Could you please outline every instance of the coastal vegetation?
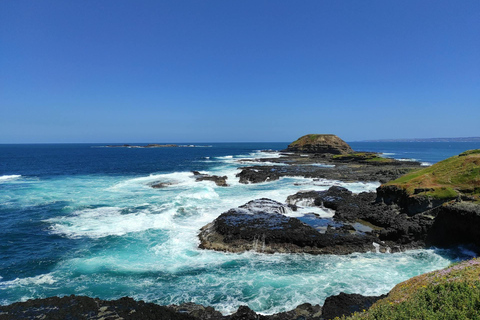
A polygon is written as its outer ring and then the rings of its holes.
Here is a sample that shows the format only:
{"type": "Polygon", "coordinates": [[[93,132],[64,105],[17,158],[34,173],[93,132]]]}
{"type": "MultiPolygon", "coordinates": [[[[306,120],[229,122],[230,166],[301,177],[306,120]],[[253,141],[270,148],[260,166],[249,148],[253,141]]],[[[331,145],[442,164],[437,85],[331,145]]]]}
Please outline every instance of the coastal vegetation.
{"type": "Polygon", "coordinates": [[[475,202],[480,202],[480,150],[470,150],[454,156],[423,169],[412,172],[385,184],[387,186],[395,186],[406,191],[410,197],[430,197],[436,199],[452,200],[458,197],[475,202]]]}
{"type": "Polygon", "coordinates": [[[343,155],[336,155],[332,156],[332,160],[341,161],[356,161],[362,163],[362,162],[373,163],[391,163],[395,162],[395,160],[391,158],[387,158],[379,156],[377,153],[369,152],[356,152],[352,153],[343,155]]]}
{"type": "Polygon", "coordinates": [[[387,297],[378,301],[370,308],[363,312],[357,313],[350,317],[342,318],[351,320],[396,319],[480,319],[480,259],[476,258],[471,260],[455,264],[445,269],[424,274],[410,279],[395,286],[390,292],[387,297]]]}

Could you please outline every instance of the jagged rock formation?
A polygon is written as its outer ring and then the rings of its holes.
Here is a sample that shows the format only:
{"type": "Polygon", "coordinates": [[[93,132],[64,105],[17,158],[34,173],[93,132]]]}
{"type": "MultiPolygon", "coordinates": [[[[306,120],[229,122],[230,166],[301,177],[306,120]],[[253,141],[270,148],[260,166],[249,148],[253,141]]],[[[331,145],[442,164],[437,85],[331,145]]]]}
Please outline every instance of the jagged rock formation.
{"type": "Polygon", "coordinates": [[[290,204],[302,205],[306,204],[323,207],[330,209],[335,210],[334,220],[345,224],[358,225],[369,233],[375,236],[389,247],[392,252],[401,251],[407,249],[420,248],[425,246],[425,239],[428,231],[433,222],[432,217],[420,214],[413,217],[401,213],[397,206],[387,205],[383,203],[375,203],[376,194],[364,192],[359,194],[354,194],[346,188],[334,186],[324,191],[302,191],[288,197],[286,202],[290,204]]]}
{"type": "Polygon", "coordinates": [[[443,205],[433,210],[436,217],[432,227],[429,229],[427,239],[426,238],[427,244],[437,246],[449,246],[463,244],[472,244],[480,248],[480,205],[466,202],[459,202],[451,205],[443,205]]]}
{"type": "Polygon", "coordinates": [[[215,175],[201,174],[201,173],[197,171],[194,171],[192,172],[196,178],[196,181],[213,181],[218,186],[226,187],[228,185],[226,181],[229,178],[226,176],[219,176],[215,175]]]}
{"type": "Polygon", "coordinates": [[[353,153],[353,149],[344,141],[337,136],[332,134],[309,134],[304,136],[303,136],[290,144],[287,148],[287,151],[295,152],[312,153],[344,154],[353,153]]]}
{"type": "Polygon", "coordinates": [[[269,199],[260,199],[252,201],[241,207],[223,213],[211,223],[201,228],[199,236],[200,242],[199,248],[233,252],[242,252],[252,250],[265,253],[298,253],[321,254],[347,254],[355,252],[362,252],[375,251],[374,242],[380,242],[374,235],[351,233],[349,229],[328,227],[325,234],[311,226],[304,223],[297,218],[287,217],[281,213],[289,210],[287,206],[269,199]]]}

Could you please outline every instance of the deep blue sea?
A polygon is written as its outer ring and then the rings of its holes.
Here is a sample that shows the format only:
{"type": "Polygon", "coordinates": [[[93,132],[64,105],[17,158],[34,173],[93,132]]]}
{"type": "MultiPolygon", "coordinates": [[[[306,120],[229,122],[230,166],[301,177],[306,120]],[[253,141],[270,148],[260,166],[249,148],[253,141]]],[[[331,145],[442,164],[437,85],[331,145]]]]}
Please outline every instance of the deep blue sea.
{"type": "MultiPolygon", "coordinates": [[[[192,302],[213,306],[223,313],[233,312],[241,305],[248,305],[255,311],[267,314],[289,310],[304,302],[323,304],[325,297],[342,292],[376,295],[385,293],[398,283],[416,275],[447,266],[454,260],[467,258],[470,252],[461,248],[417,250],[394,254],[358,253],[345,256],[290,254],[266,254],[251,252],[236,254],[199,250],[197,235],[200,228],[225,211],[254,199],[265,197],[284,202],[287,196],[301,190],[325,190],[330,185],[342,185],[355,192],[373,191],[380,183],[324,181],[320,185],[311,179],[294,177],[258,184],[240,185],[235,175],[240,167],[257,163],[239,160],[281,155],[261,152],[266,149],[282,150],[288,143],[207,143],[191,147],[169,148],[107,148],[97,144],[72,144],[0,145],[0,305],[30,299],[74,294],[111,299],[127,296],[161,304],[192,302]],[[228,176],[229,187],[217,187],[212,181],[195,182],[191,170],[228,176]],[[156,182],[169,182],[172,186],[155,190],[149,186],[156,182]]],[[[480,148],[480,143],[409,143],[351,142],[355,150],[383,152],[387,156],[402,159],[415,159],[429,165],[466,150],[480,148]]],[[[305,208],[326,217],[331,216],[332,212],[316,208],[305,208]]],[[[288,213],[292,216],[302,215],[301,211],[288,213]]]]}

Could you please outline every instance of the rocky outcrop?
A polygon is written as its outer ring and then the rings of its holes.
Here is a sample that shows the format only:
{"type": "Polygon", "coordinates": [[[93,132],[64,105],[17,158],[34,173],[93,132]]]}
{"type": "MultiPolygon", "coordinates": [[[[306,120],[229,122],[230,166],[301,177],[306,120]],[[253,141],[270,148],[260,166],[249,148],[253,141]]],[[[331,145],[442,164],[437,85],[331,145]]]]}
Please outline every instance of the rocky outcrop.
{"type": "MultiPolygon", "coordinates": [[[[243,167],[237,175],[240,183],[248,184],[249,183],[260,183],[278,180],[282,177],[289,177],[302,176],[308,178],[335,180],[348,182],[355,181],[379,181],[382,183],[395,179],[409,172],[414,168],[418,168],[419,164],[397,164],[397,163],[378,166],[374,164],[362,164],[352,163],[339,165],[323,166],[318,166],[314,164],[297,165],[285,159],[284,161],[290,165],[257,166],[243,167]]],[[[329,165],[331,162],[326,160],[323,162],[329,165]]]]}
{"type": "Polygon", "coordinates": [[[271,315],[261,315],[252,310],[247,306],[240,306],[235,313],[228,315],[223,315],[212,307],[191,303],[186,303],[179,305],[162,306],[142,301],[137,301],[128,297],[110,301],[82,296],[53,297],[41,299],[35,299],[0,307],[0,319],[10,320],[25,319],[38,319],[61,320],[67,319],[144,320],[152,319],[171,320],[300,320],[323,320],[332,319],[338,315],[349,315],[349,310],[356,311],[359,306],[367,307],[371,301],[378,297],[363,297],[359,295],[350,295],[340,294],[339,296],[328,298],[325,303],[327,314],[322,314],[322,306],[308,303],[301,304],[292,310],[271,315]]]}
{"type": "Polygon", "coordinates": [[[434,220],[430,216],[421,214],[411,217],[402,213],[397,206],[374,202],[376,198],[376,193],[366,193],[354,194],[346,188],[334,186],[324,191],[310,191],[300,192],[287,198],[287,203],[294,204],[308,204],[328,208],[336,211],[333,218],[336,222],[340,222],[351,225],[354,228],[375,236],[389,247],[392,252],[416,248],[424,247],[427,233],[434,220]]]}
{"type": "Polygon", "coordinates": [[[427,239],[427,244],[437,246],[450,246],[464,244],[474,245],[478,248],[480,248],[480,204],[477,204],[465,202],[461,202],[453,204],[441,206],[434,210],[436,215],[435,221],[430,229],[429,228],[427,239]]]}
{"type": "Polygon", "coordinates": [[[374,235],[352,233],[342,228],[336,228],[330,227],[323,233],[311,226],[304,223],[297,218],[287,217],[281,213],[289,208],[273,200],[265,199],[259,199],[251,202],[241,207],[223,213],[211,223],[203,227],[199,233],[200,243],[199,247],[203,249],[210,249],[219,251],[240,252],[252,250],[265,253],[298,253],[321,254],[348,254],[354,252],[366,252],[375,250],[373,243],[379,241],[374,235]]]}
{"type": "Polygon", "coordinates": [[[405,213],[411,216],[435,208],[448,201],[455,199],[456,197],[439,199],[426,195],[422,195],[420,194],[430,190],[423,189],[418,189],[414,190],[413,194],[409,194],[406,189],[395,185],[381,185],[377,190],[377,195],[376,202],[382,202],[388,205],[397,205],[405,213]]]}
{"type": "Polygon", "coordinates": [[[353,149],[344,141],[337,136],[332,134],[310,134],[303,136],[292,143],[287,147],[287,151],[292,152],[315,153],[342,154],[352,153],[353,149]]]}
{"type": "Polygon", "coordinates": [[[127,319],[136,320],[153,319],[176,320],[192,320],[196,318],[187,314],[177,312],[167,307],[141,301],[136,301],[131,298],[126,297],[116,300],[108,301],[82,296],[72,296],[58,297],[53,297],[42,299],[29,300],[25,302],[16,303],[6,306],[0,306],[0,319],[10,320],[23,319],[46,319],[53,320],[76,319],[107,319],[114,320],[127,319]]]}
{"type": "Polygon", "coordinates": [[[201,173],[197,171],[193,171],[192,173],[193,173],[196,179],[196,181],[213,181],[218,186],[226,187],[228,185],[226,181],[229,178],[226,176],[219,176],[215,175],[201,174],[201,173]]]}
{"type": "Polygon", "coordinates": [[[154,182],[150,184],[151,187],[155,189],[159,189],[166,188],[172,185],[174,185],[174,183],[170,182],[154,182]]]}
{"type": "Polygon", "coordinates": [[[326,298],[324,305],[322,309],[322,317],[325,319],[333,319],[337,317],[348,316],[356,312],[361,312],[369,308],[377,301],[386,297],[386,295],[378,296],[363,296],[359,294],[347,294],[342,292],[338,295],[332,296],[326,298]]]}

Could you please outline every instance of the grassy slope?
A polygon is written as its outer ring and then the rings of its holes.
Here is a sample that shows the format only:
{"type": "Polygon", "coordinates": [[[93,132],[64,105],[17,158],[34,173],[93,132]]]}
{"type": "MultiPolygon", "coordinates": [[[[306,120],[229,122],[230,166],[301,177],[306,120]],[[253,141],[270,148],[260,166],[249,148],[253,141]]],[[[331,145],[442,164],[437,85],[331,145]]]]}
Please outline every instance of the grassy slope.
{"type": "Polygon", "coordinates": [[[321,136],[328,137],[326,138],[331,137],[335,135],[329,134],[308,134],[306,135],[301,137],[295,141],[290,144],[290,146],[303,146],[307,144],[311,144],[313,143],[321,136]]]}
{"type": "Polygon", "coordinates": [[[446,269],[425,274],[412,278],[395,286],[386,298],[378,301],[368,310],[343,319],[358,320],[391,319],[480,319],[480,259],[474,259],[453,265],[446,269]]]}
{"type": "Polygon", "coordinates": [[[405,189],[410,195],[417,194],[420,196],[430,196],[435,198],[444,199],[455,198],[460,194],[471,196],[476,201],[480,201],[480,150],[470,150],[459,155],[449,158],[431,166],[405,175],[396,180],[390,182],[385,185],[396,185],[405,189]],[[419,189],[425,189],[425,191],[418,193],[419,189]]]}

